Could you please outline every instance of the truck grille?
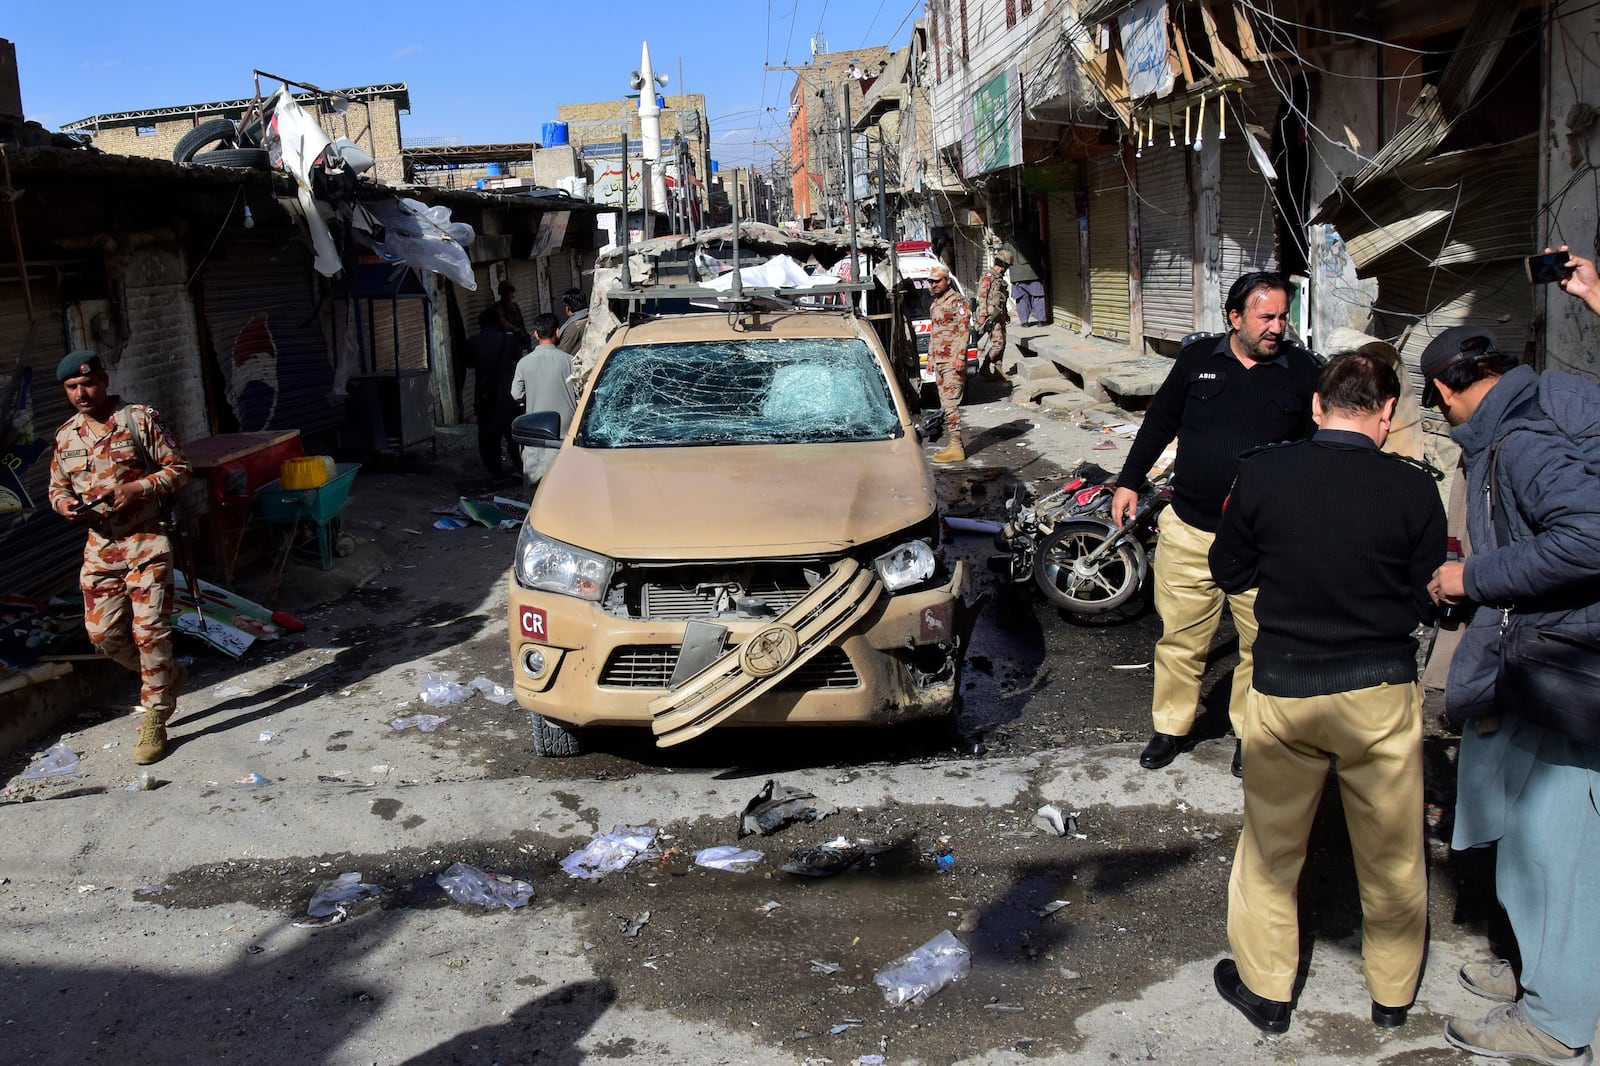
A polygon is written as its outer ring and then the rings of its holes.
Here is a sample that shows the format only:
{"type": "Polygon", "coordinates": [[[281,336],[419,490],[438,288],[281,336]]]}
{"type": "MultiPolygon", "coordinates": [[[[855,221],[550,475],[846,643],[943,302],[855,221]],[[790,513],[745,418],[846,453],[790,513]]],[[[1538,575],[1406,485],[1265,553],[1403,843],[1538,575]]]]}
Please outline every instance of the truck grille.
{"type": "Polygon", "coordinates": [[[725,617],[776,617],[790,609],[810,591],[814,580],[808,580],[804,568],[791,564],[747,564],[739,566],[701,566],[635,571],[643,579],[635,586],[637,598],[627,604],[629,616],[648,620],[671,621],[725,617]],[[742,598],[764,602],[766,610],[756,613],[742,612],[732,598],[735,593],[742,598]]]}
{"type": "MultiPolygon", "coordinates": [[[[665,689],[672,674],[679,652],[680,645],[632,645],[616,648],[604,666],[598,684],[607,687],[665,689]]],[[[826,648],[780,681],[776,688],[780,691],[810,691],[822,689],[842,689],[859,687],[860,681],[848,657],[841,648],[826,648]]]]}

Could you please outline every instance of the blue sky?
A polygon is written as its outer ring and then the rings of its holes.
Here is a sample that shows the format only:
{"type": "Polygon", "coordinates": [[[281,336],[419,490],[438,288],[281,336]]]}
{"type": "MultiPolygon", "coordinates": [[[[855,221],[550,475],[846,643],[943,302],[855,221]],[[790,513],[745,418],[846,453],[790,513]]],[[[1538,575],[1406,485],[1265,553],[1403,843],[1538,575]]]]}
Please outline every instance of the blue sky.
{"type": "Polygon", "coordinates": [[[705,92],[715,157],[729,164],[770,159],[773,150],[755,142],[787,140],[786,98],[794,75],[762,72],[763,64],[804,63],[819,26],[831,51],[906,42],[923,0],[706,0],[663,4],[618,0],[597,8],[588,3],[446,4],[399,0],[378,4],[223,5],[191,2],[12,2],[0,23],[0,35],[16,43],[26,115],[50,128],[95,114],[250,96],[253,68],[331,88],[404,80],[409,86],[413,111],[401,121],[405,138],[440,138],[456,143],[537,140],[541,123],[554,120],[557,105],[623,97],[646,40],[658,72],[670,75],[668,91],[705,92]]]}

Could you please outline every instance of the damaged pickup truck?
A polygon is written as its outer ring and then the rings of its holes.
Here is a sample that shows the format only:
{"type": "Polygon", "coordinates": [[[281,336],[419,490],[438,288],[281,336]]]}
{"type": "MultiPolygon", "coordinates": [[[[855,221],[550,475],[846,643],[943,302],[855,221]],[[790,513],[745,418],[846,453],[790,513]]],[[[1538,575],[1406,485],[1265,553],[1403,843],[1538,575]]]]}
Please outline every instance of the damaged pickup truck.
{"type": "Polygon", "coordinates": [[[509,580],[509,631],[517,698],[533,715],[535,750],[542,755],[576,755],[584,726],[649,726],[664,747],[720,726],[883,725],[955,714],[966,621],[967,570],[945,559],[935,485],[877,335],[851,308],[806,309],[747,299],[733,310],[630,316],[607,337],[564,441],[557,439],[555,418],[538,412],[520,417],[513,433],[524,446],[559,447],[521,531],[509,580]]]}

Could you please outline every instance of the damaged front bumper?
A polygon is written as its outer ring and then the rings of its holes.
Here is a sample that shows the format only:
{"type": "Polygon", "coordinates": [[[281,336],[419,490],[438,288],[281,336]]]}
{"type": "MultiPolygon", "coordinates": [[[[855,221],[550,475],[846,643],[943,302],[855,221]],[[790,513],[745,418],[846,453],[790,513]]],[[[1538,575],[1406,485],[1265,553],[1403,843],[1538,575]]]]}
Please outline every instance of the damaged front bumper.
{"type": "Polygon", "coordinates": [[[688,677],[678,668],[688,622],[619,618],[586,601],[525,590],[511,581],[510,626],[516,692],[522,706],[569,725],[650,725],[662,746],[679,743],[718,725],[887,724],[950,713],[955,708],[969,578],[965,565],[958,562],[942,585],[900,594],[887,594],[871,569],[841,558],[807,594],[774,619],[713,619],[724,631],[688,677]]]}

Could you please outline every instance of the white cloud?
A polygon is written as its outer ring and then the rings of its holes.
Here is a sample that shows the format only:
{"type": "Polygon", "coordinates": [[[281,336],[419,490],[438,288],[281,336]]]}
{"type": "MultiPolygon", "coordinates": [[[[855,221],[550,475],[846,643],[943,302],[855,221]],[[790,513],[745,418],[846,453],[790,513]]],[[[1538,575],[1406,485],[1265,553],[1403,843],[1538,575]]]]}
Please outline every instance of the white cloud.
{"type": "Polygon", "coordinates": [[[418,43],[414,43],[399,49],[392,54],[392,59],[400,59],[417,53],[421,51],[423,46],[418,43]]]}

